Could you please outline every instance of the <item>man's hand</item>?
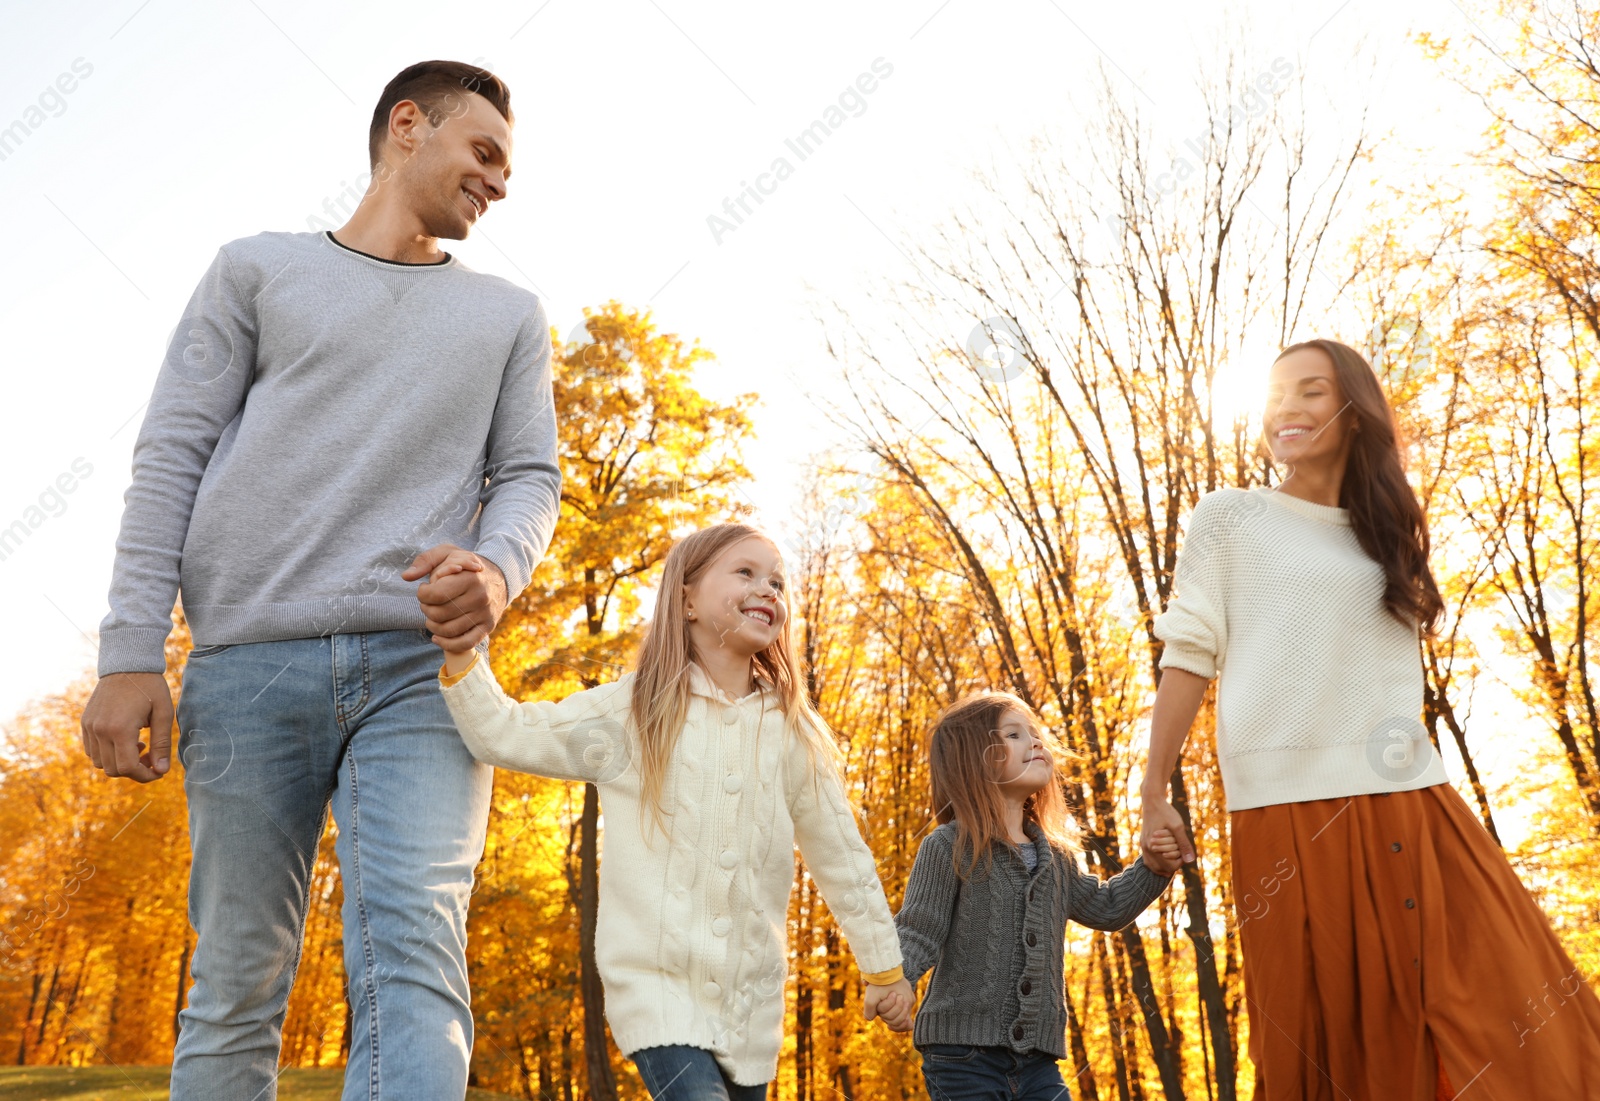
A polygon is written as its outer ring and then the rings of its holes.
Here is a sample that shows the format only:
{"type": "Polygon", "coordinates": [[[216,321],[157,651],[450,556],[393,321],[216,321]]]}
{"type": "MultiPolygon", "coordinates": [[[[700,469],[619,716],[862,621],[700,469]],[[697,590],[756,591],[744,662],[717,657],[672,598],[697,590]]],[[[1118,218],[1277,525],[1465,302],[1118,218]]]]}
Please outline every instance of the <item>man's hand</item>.
{"type": "Polygon", "coordinates": [[[867,985],[863,1000],[863,1017],[869,1021],[878,1016],[895,1032],[905,1032],[911,1030],[915,1012],[915,993],[910,983],[903,978],[891,985],[867,985]]]}
{"type": "Polygon", "coordinates": [[[174,708],[171,692],[161,673],[113,673],[99,680],[85,709],[80,725],[83,751],[107,777],[125,777],[144,783],[160,779],[170,768],[174,708]],[[139,737],[142,728],[152,731],[148,750],[139,737]]]}
{"type": "Polygon", "coordinates": [[[408,581],[429,577],[418,589],[418,598],[434,642],[447,652],[467,653],[490,634],[508,604],[506,581],[499,568],[481,555],[442,543],[419,554],[401,577],[408,581]]]}
{"type": "MultiPolygon", "coordinates": [[[[1168,867],[1173,841],[1176,841],[1176,852],[1182,863],[1191,863],[1195,861],[1194,847],[1183,825],[1182,818],[1167,799],[1154,797],[1146,793],[1143,798],[1140,848],[1147,866],[1161,874],[1172,874],[1161,870],[1168,867]]],[[[1182,864],[1174,863],[1171,871],[1176,871],[1182,864]]]]}

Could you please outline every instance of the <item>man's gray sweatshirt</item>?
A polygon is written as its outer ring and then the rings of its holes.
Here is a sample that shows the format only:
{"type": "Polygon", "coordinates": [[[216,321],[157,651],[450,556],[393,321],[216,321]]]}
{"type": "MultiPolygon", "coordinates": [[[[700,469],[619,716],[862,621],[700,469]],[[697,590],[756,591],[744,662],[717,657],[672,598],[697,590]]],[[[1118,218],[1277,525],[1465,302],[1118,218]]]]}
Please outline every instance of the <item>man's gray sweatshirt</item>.
{"type": "Polygon", "coordinates": [[[224,244],[196,289],[162,366],[135,448],[110,590],[110,612],[100,627],[99,673],[159,672],[178,590],[197,647],[425,626],[414,582],[400,579],[416,553],[443,542],[475,550],[501,569],[512,599],[526,587],[551,538],[558,515],[560,486],[546,310],[536,296],[500,278],[472,271],[453,257],[434,265],[395,264],[347,249],[326,234],[272,232],[224,244]]]}

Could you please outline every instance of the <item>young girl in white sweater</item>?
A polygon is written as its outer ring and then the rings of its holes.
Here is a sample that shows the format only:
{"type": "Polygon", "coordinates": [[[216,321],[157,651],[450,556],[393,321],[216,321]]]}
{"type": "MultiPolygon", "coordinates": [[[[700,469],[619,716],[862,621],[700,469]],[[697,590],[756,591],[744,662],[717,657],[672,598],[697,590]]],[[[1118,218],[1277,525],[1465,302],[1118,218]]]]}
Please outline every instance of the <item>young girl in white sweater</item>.
{"type": "MultiPolygon", "coordinates": [[[[791,644],[782,561],[776,545],[754,528],[725,523],[685,537],[667,556],[657,607],[632,672],[610,683],[552,702],[519,703],[505,696],[477,651],[446,652],[441,688],[463,738],[476,758],[499,767],[599,786],[605,827],[595,948],[611,1031],[622,1052],[632,1058],[653,1098],[762,1099],[776,1071],[782,1036],[787,914],[796,843],[864,972],[866,1015],[902,1016],[911,1004],[894,924],[874,865],[836,771],[831,735],[807,699],[804,672],[791,644]]],[[[474,554],[459,551],[435,569],[433,577],[482,567],[474,554]]]]}

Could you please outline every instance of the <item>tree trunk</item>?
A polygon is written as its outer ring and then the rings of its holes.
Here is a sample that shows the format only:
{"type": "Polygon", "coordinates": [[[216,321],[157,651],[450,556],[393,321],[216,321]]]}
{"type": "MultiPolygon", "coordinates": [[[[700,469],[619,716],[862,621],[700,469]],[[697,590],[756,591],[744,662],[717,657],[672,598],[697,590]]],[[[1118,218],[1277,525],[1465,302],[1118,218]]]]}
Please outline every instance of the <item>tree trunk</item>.
{"type": "Polygon", "coordinates": [[[353,1007],[347,995],[345,1005],[345,1012],[340,1047],[340,1057],[343,1062],[348,1063],[351,1048],[353,1027],[353,1007]]]}
{"type": "MultiPolygon", "coordinates": [[[[1189,921],[1186,931],[1195,945],[1197,984],[1213,1044],[1213,1054],[1219,1101],[1236,1101],[1236,1072],[1232,1033],[1229,1028],[1229,1016],[1218,974],[1205,904],[1204,888],[1197,861],[1182,865],[1185,900],[1189,921]]],[[[1180,762],[1171,779],[1172,804],[1181,817],[1186,831],[1193,837],[1193,827],[1180,762]]]]}
{"type": "Polygon", "coordinates": [[[1070,1086],[1076,1088],[1076,1095],[1084,1101],[1099,1101],[1097,1081],[1089,1063],[1081,1024],[1070,996],[1065,998],[1067,1014],[1070,1051],[1075,1072],[1070,1086]]]}
{"type": "Polygon", "coordinates": [[[812,933],[811,917],[812,891],[807,877],[802,874],[799,914],[795,940],[796,968],[795,1015],[795,1066],[796,1086],[795,1101],[811,1101],[813,1050],[813,998],[810,980],[812,933]]]}
{"type": "Polygon", "coordinates": [[[19,1029],[19,1046],[17,1052],[16,1065],[27,1065],[27,1039],[29,1027],[32,1023],[42,985],[42,976],[36,968],[33,972],[28,1009],[19,1029]]]}
{"type": "Polygon", "coordinates": [[[44,999],[44,1003],[41,1010],[35,1044],[36,1048],[42,1046],[51,1010],[54,1007],[60,972],[60,966],[58,962],[52,970],[49,987],[44,999]]]}
{"type": "Polygon", "coordinates": [[[584,1048],[591,1101],[617,1101],[616,1081],[610,1058],[604,1015],[603,986],[596,966],[595,939],[598,898],[598,847],[597,843],[599,804],[598,788],[592,784],[585,784],[580,834],[580,986],[584,1012],[584,1048]]]}
{"type": "Polygon", "coordinates": [[[1441,656],[1431,641],[1425,644],[1424,653],[1425,664],[1424,721],[1435,744],[1439,741],[1437,727],[1441,723],[1449,730],[1460,753],[1481,819],[1486,829],[1498,844],[1504,848],[1495,825],[1485,789],[1466,741],[1466,732],[1448,692],[1450,673],[1441,667],[1441,656]]]}
{"type": "Polygon", "coordinates": [[[844,965],[842,941],[836,927],[831,925],[825,934],[826,960],[828,979],[828,1000],[831,1055],[834,1061],[832,1079],[834,1091],[839,1095],[840,1101],[855,1101],[856,1087],[854,1071],[845,1054],[846,1031],[842,1023],[847,1001],[846,992],[849,969],[844,965]]]}
{"type": "Polygon", "coordinates": [[[1130,1101],[1127,1067],[1124,1048],[1121,1038],[1123,1023],[1120,1019],[1111,970],[1108,958],[1110,951],[1108,938],[1096,934],[1095,945],[1103,997],[1107,1012],[1108,1027],[1119,1101],[1130,1101]]]}
{"type": "Polygon", "coordinates": [[[1124,937],[1120,941],[1123,950],[1115,953],[1118,1003],[1117,1030],[1118,1039],[1123,1048],[1125,1061],[1129,1069],[1128,1076],[1131,1101],[1144,1101],[1143,1084],[1143,1075],[1136,1031],[1132,1023],[1133,998],[1130,990],[1126,960],[1128,938],[1124,937]]]}
{"type": "Polygon", "coordinates": [[[573,1069],[571,1048],[572,1034],[570,1026],[564,1026],[562,1033],[561,1055],[562,1059],[562,1101],[574,1101],[573,1092],[573,1069]]]}
{"type": "Polygon", "coordinates": [[[184,1006],[190,954],[192,948],[189,937],[186,933],[181,950],[176,986],[172,1021],[173,1027],[174,1045],[181,1032],[181,1012],[184,1006]]]}

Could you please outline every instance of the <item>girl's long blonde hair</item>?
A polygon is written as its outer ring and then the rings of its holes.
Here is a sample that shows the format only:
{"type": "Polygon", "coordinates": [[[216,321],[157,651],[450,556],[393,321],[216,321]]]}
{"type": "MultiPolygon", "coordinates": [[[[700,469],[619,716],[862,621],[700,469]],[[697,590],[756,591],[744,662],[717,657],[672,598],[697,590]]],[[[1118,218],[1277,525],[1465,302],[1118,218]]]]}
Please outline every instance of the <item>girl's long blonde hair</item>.
{"type": "MultiPolygon", "coordinates": [[[[773,541],[759,529],[740,523],[723,523],[697,531],[676,543],[668,553],[655,611],[638,652],[630,703],[641,783],[641,807],[649,809],[656,825],[666,829],[662,792],[666,770],[687,718],[690,699],[690,663],[695,660],[685,609],[685,592],[726,549],[749,537],[773,541]]],[[[774,686],[782,705],[785,729],[804,739],[813,767],[835,768],[836,744],[809,697],[803,659],[797,658],[791,634],[792,608],[774,642],[753,657],[753,671],[774,686]]]]}
{"type": "MultiPolygon", "coordinates": [[[[1009,711],[1023,718],[1039,737],[1052,757],[1052,772],[1065,761],[1077,758],[1054,738],[1034,710],[1012,693],[987,690],[968,694],[946,709],[937,719],[929,743],[932,800],[935,819],[941,824],[954,821],[958,829],[953,859],[957,876],[965,880],[981,870],[986,875],[992,863],[994,841],[1010,844],[1004,818],[1004,798],[996,785],[998,760],[1004,746],[998,729],[1009,711]]],[[[1024,817],[1037,824],[1052,844],[1070,852],[1077,846],[1077,832],[1069,816],[1059,781],[1055,779],[1028,799],[1024,806],[1024,817]]]]}

